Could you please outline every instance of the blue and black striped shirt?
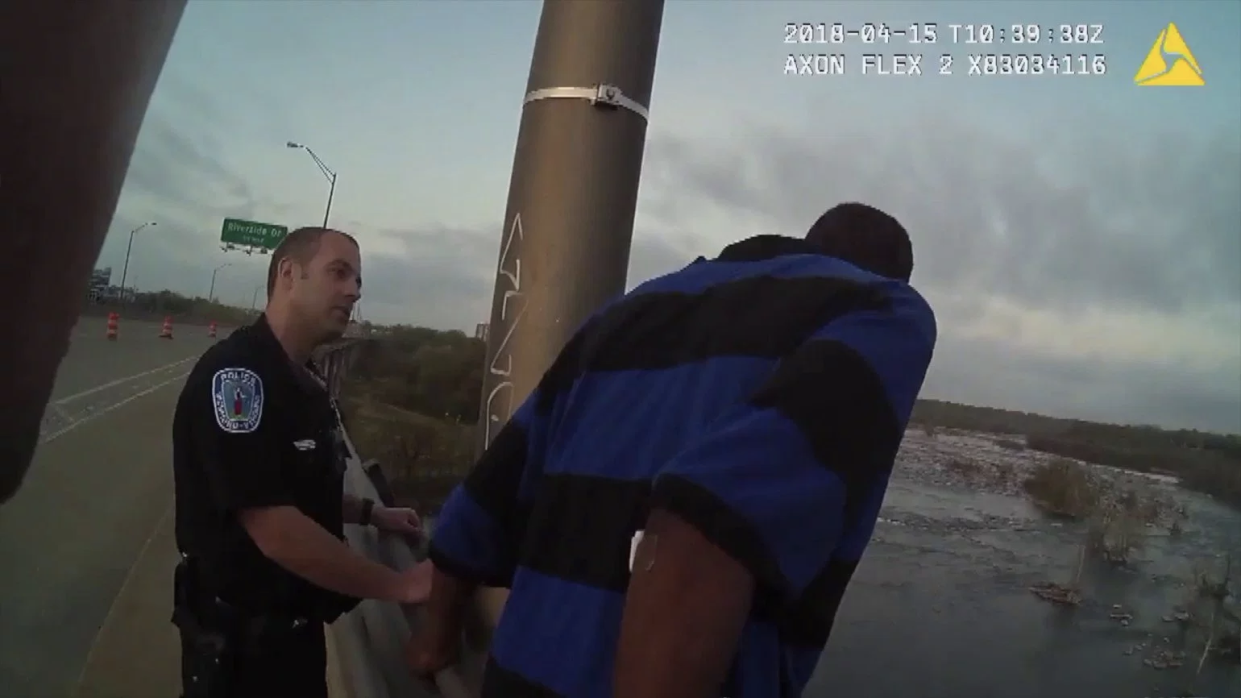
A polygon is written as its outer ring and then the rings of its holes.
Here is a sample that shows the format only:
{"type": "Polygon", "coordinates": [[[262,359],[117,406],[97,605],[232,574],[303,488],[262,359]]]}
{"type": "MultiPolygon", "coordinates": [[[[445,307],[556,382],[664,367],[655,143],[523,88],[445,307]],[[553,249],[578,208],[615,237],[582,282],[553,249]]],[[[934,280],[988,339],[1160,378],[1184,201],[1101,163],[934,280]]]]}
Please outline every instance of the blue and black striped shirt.
{"type": "Polygon", "coordinates": [[[789,237],[759,236],[731,245],[717,257],[649,281],[597,313],[579,330],[441,512],[430,553],[439,568],[462,578],[512,590],[495,634],[483,698],[606,698],[611,695],[613,666],[629,572],[630,543],[652,508],[663,508],[688,521],[753,572],[759,590],[722,696],[730,698],[793,698],[800,695],[827,641],[839,603],[872,533],[900,441],[932,356],[937,331],[932,309],[910,285],[870,274],[789,237]]]}

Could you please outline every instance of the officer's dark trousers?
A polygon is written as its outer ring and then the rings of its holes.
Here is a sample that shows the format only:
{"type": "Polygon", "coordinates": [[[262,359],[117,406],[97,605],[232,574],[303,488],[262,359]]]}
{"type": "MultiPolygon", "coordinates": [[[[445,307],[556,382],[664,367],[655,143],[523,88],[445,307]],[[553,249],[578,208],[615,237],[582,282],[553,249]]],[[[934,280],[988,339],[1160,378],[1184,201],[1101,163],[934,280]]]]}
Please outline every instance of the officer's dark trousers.
{"type": "MultiPolygon", "coordinates": [[[[247,647],[235,656],[230,688],[221,698],[327,698],[326,673],[326,651],[324,625],[316,623],[282,635],[278,641],[265,642],[259,647],[247,647]]],[[[182,632],[182,656],[187,656],[187,639],[182,632]]],[[[183,660],[182,673],[184,682],[189,668],[183,660]]]]}

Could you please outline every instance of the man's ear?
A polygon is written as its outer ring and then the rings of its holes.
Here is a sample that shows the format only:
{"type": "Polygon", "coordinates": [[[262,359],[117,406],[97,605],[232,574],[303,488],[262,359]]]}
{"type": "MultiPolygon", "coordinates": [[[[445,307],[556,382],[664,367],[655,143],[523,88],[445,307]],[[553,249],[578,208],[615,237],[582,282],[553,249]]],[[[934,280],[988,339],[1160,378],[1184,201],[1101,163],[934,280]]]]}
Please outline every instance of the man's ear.
{"type": "Polygon", "coordinates": [[[277,270],[277,278],[278,284],[286,290],[291,288],[295,271],[295,263],[293,259],[286,257],[279,262],[277,270]]]}

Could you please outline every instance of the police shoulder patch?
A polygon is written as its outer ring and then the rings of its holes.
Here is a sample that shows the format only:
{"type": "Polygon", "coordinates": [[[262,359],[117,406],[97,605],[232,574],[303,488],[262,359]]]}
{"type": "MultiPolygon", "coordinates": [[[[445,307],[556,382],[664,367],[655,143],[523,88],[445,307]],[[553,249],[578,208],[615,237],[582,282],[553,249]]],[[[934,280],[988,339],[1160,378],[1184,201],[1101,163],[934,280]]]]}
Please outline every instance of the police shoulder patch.
{"type": "Polygon", "coordinates": [[[254,432],[260,424],[265,398],[262,380],[255,372],[244,368],[226,368],[215,372],[212,382],[212,396],[214,412],[217,424],[222,431],[229,433],[247,433],[254,432]]]}

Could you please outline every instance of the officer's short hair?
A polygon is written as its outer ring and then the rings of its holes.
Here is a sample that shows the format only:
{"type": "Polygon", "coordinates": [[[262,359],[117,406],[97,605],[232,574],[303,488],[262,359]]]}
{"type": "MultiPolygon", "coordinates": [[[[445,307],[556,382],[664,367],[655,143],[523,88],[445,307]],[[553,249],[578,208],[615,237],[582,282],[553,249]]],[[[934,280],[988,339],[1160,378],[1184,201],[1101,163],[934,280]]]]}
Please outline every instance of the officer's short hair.
{"type": "Polygon", "coordinates": [[[907,231],[895,218],[879,209],[862,203],[851,202],[840,204],[826,211],[812,226],[806,236],[807,240],[817,245],[824,253],[851,263],[868,271],[890,278],[910,281],[913,265],[912,245],[907,231]]]}
{"type": "Polygon", "coordinates": [[[300,264],[305,265],[317,254],[322,236],[329,233],[343,236],[358,247],[358,241],[350,235],[338,230],[322,227],[302,227],[289,232],[272,253],[267,280],[267,296],[269,300],[274,291],[280,263],[286,259],[292,259],[300,264]]]}

